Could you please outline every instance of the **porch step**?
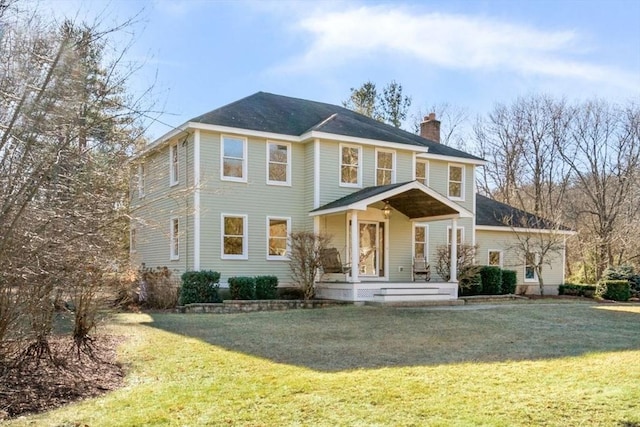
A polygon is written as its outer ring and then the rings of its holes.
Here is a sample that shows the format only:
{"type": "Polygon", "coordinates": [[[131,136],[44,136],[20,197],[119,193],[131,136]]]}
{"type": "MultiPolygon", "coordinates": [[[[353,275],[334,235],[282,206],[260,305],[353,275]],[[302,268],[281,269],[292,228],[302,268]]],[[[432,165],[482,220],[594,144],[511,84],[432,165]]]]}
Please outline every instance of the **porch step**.
{"type": "Polygon", "coordinates": [[[452,306],[465,305],[465,301],[460,299],[455,300],[431,300],[409,301],[368,301],[364,302],[365,305],[374,306],[380,306],[403,307],[420,307],[443,306],[452,306]]]}
{"type": "Polygon", "coordinates": [[[400,294],[390,295],[374,294],[374,301],[379,302],[396,302],[419,301],[445,301],[451,299],[450,295],[446,294],[400,294]]]}
{"type": "Polygon", "coordinates": [[[392,295],[437,295],[440,293],[440,289],[436,287],[427,287],[411,288],[407,287],[405,288],[381,288],[377,295],[391,296],[392,295]]]}

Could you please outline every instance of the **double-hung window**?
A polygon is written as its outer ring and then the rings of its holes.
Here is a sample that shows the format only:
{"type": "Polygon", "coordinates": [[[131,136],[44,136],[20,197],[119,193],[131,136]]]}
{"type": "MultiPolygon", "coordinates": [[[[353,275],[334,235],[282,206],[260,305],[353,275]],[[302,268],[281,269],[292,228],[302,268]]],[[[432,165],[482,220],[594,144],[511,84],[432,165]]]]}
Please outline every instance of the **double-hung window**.
{"type": "Polygon", "coordinates": [[[276,217],[267,217],[268,250],[267,255],[267,259],[272,260],[288,260],[288,237],[290,233],[290,225],[291,221],[290,218],[276,217]]]}
{"type": "Polygon", "coordinates": [[[171,218],[170,225],[170,260],[179,260],[179,219],[176,217],[171,218]]]}
{"type": "Polygon", "coordinates": [[[538,254],[531,252],[526,252],[525,257],[525,261],[524,282],[537,282],[538,278],[536,270],[536,263],[538,259],[538,254]]]}
{"type": "Polygon", "coordinates": [[[465,177],[464,170],[464,166],[455,164],[449,164],[448,171],[448,197],[453,200],[464,200],[464,181],[465,177]]]}
{"type": "Polygon", "coordinates": [[[362,180],[362,163],[361,165],[362,150],[360,146],[341,144],[340,147],[340,186],[353,187],[360,187],[362,180]]]}
{"type": "Polygon", "coordinates": [[[395,183],[395,152],[393,151],[376,149],[376,185],[386,185],[395,183]]]}
{"type": "Polygon", "coordinates": [[[271,185],[290,185],[291,167],[291,144],[285,143],[267,142],[267,183],[271,185]]]}
{"type": "Polygon", "coordinates": [[[429,230],[428,225],[416,224],[414,228],[414,256],[419,258],[423,257],[428,261],[428,246],[429,230]]]}
{"type": "Polygon", "coordinates": [[[221,147],[221,179],[229,181],[247,182],[247,139],[239,137],[222,136],[221,147]]]}
{"type": "Polygon", "coordinates": [[[169,154],[170,170],[170,186],[178,184],[179,180],[179,161],[178,144],[176,143],[170,146],[169,154]]]}
{"type": "Polygon", "coordinates": [[[417,180],[425,185],[429,186],[428,185],[429,164],[428,160],[422,159],[417,159],[415,165],[415,180],[417,180]]]}
{"type": "Polygon", "coordinates": [[[247,216],[245,215],[222,214],[222,252],[221,257],[224,259],[248,259],[248,239],[247,216]]]}
{"type": "Polygon", "coordinates": [[[494,266],[501,267],[502,269],[503,263],[503,254],[501,250],[489,250],[488,253],[488,265],[490,266],[494,266]]]}

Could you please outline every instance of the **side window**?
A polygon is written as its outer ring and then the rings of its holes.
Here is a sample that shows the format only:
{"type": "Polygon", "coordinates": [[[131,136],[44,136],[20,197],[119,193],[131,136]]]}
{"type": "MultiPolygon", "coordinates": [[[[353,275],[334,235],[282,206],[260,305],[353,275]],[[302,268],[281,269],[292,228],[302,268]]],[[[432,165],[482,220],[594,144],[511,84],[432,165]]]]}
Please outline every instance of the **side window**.
{"type": "Polygon", "coordinates": [[[362,174],[361,165],[362,150],[361,147],[343,144],[340,144],[340,186],[357,187],[361,186],[361,178],[362,174]]]}
{"type": "Polygon", "coordinates": [[[247,139],[238,137],[222,136],[221,145],[221,180],[243,182],[247,182],[247,139]]]}
{"type": "Polygon", "coordinates": [[[291,145],[286,143],[267,142],[267,183],[273,185],[290,185],[291,165],[291,145]]]}
{"type": "Polygon", "coordinates": [[[536,266],[537,254],[532,252],[527,252],[525,255],[525,274],[524,276],[525,282],[537,282],[538,278],[535,267],[536,266]]]}
{"type": "Polygon", "coordinates": [[[171,144],[169,152],[170,160],[170,185],[172,186],[178,184],[179,170],[179,161],[178,144],[171,144]]]}
{"type": "Polygon", "coordinates": [[[289,251],[288,242],[288,237],[290,233],[290,225],[291,221],[290,218],[271,217],[267,217],[267,224],[268,246],[267,259],[274,260],[287,260],[289,251]]]}
{"type": "Polygon", "coordinates": [[[415,179],[428,186],[429,163],[428,160],[418,159],[417,158],[415,166],[415,179]]]}
{"type": "Polygon", "coordinates": [[[429,232],[428,225],[424,225],[416,224],[414,228],[414,257],[424,257],[428,262],[428,244],[429,232]]]}
{"type": "Polygon", "coordinates": [[[491,266],[497,266],[502,268],[503,263],[503,259],[502,258],[503,254],[501,250],[489,250],[488,253],[488,265],[491,266]]]}
{"type": "Polygon", "coordinates": [[[248,240],[247,217],[246,215],[240,215],[222,214],[222,252],[221,257],[224,259],[248,259],[248,253],[247,249],[248,245],[247,238],[248,240]]]}
{"type": "Polygon", "coordinates": [[[179,258],[179,218],[172,218],[170,224],[170,260],[178,260],[179,258]]]}
{"type": "Polygon", "coordinates": [[[464,200],[464,166],[460,165],[456,165],[450,164],[448,170],[448,198],[456,200],[464,200]]]}

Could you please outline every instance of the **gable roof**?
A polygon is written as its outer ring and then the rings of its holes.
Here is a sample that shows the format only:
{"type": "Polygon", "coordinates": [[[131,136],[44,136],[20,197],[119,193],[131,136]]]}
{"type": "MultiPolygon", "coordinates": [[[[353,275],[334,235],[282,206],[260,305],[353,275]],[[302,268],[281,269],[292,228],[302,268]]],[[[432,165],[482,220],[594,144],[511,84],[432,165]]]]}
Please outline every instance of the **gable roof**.
{"type": "Polygon", "coordinates": [[[431,141],[420,136],[389,125],[340,106],[263,92],[258,92],[249,96],[194,118],[190,122],[244,129],[295,136],[301,136],[312,131],[423,147],[427,147],[430,154],[477,160],[483,159],[456,149],[431,141]]]}
{"type": "Polygon", "coordinates": [[[573,232],[570,228],[565,226],[556,224],[550,221],[514,207],[497,201],[482,195],[476,194],[476,226],[519,228],[547,230],[557,230],[560,232],[573,232]]]}

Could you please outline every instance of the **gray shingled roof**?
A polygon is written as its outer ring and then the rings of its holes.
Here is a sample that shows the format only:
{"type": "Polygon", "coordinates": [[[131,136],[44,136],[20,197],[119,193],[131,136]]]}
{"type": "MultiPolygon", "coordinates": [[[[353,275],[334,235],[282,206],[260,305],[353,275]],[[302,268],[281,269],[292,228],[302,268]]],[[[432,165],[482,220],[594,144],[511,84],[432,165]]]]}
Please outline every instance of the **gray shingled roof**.
{"type": "Polygon", "coordinates": [[[364,188],[364,189],[355,192],[333,201],[311,211],[312,212],[328,210],[343,207],[367,199],[404,185],[408,182],[398,183],[364,188]]]}
{"type": "Polygon", "coordinates": [[[312,130],[333,134],[412,145],[429,148],[429,153],[439,155],[478,160],[483,160],[475,156],[429,140],[378,121],[340,106],[296,98],[262,92],[259,92],[194,118],[189,122],[194,122],[296,136],[300,136],[312,130]]]}
{"type": "Polygon", "coordinates": [[[503,203],[497,201],[477,193],[476,198],[476,225],[507,227],[517,227],[539,229],[557,229],[567,231],[571,231],[571,229],[562,225],[558,226],[551,221],[545,219],[503,203]]]}

